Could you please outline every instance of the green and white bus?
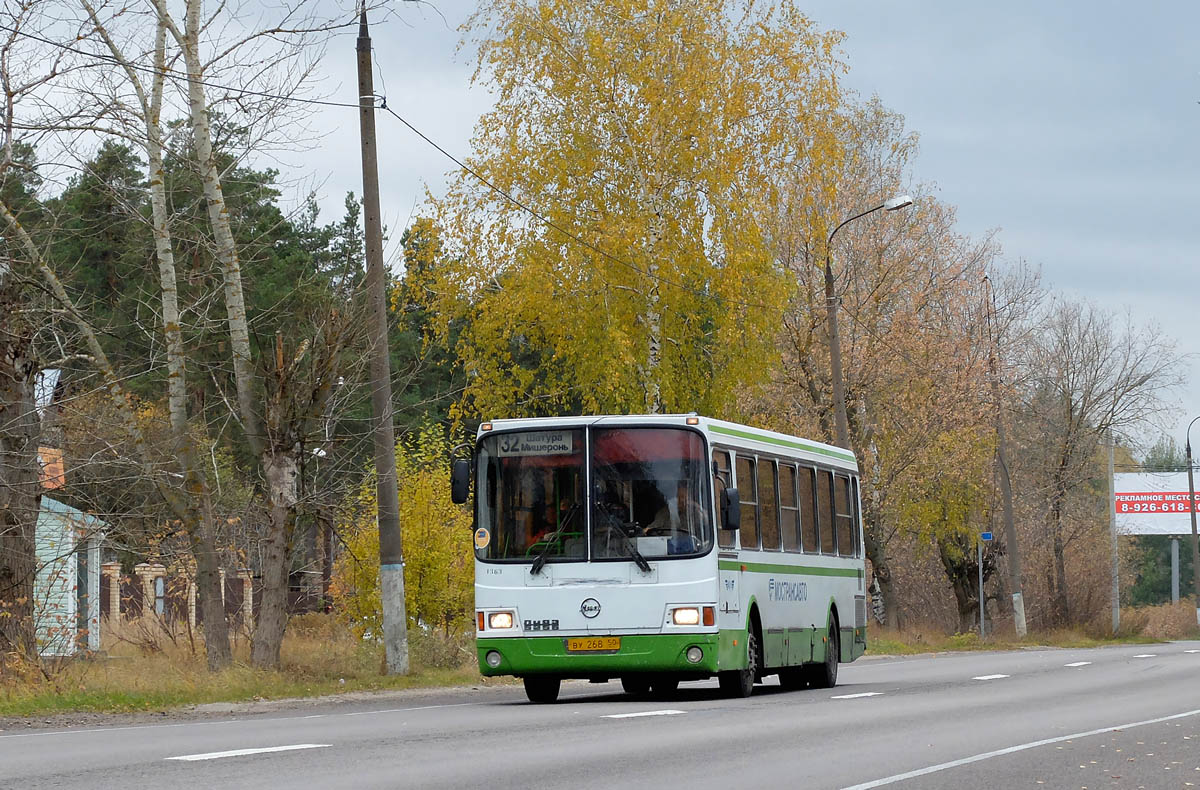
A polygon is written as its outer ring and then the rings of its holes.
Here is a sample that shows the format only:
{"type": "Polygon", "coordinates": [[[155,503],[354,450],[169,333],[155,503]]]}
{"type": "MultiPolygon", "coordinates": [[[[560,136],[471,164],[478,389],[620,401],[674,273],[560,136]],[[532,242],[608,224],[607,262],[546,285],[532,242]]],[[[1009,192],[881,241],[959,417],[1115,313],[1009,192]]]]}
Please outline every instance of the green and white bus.
{"type": "Polygon", "coordinates": [[[717,677],[724,693],[745,698],[764,677],[777,675],[785,688],[830,687],[836,683],[838,662],[853,661],[866,650],[865,576],[857,463],[849,451],[812,441],[692,414],[496,420],[480,426],[473,459],[454,462],[453,499],[465,503],[474,484],[475,595],[478,660],[482,674],[521,676],[531,702],[554,702],[562,679],[619,680],[627,693],[670,694],[680,681],[717,677]]]}

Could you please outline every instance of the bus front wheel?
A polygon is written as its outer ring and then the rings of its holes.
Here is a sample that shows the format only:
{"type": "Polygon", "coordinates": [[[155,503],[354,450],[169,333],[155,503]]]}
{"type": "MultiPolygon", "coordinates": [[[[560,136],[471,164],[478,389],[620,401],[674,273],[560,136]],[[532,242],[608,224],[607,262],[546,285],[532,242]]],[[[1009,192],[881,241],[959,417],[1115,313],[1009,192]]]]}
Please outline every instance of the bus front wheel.
{"type": "Polygon", "coordinates": [[[746,645],[747,649],[747,660],[745,669],[724,671],[718,673],[719,687],[727,696],[745,698],[751,696],[758,672],[759,655],[756,632],[753,625],[747,631],[746,645]]]}
{"type": "Polygon", "coordinates": [[[560,677],[536,675],[523,678],[525,691],[530,702],[542,704],[556,702],[559,693],[561,682],[560,677]]]}
{"type": "Polygon", "coordinates": [[[651,685],[649,680],[640,676],[625,676],[621,678],[621,684],[624,691],[629,694],[637,696],[644,696],[650,693],[651,685]]]}

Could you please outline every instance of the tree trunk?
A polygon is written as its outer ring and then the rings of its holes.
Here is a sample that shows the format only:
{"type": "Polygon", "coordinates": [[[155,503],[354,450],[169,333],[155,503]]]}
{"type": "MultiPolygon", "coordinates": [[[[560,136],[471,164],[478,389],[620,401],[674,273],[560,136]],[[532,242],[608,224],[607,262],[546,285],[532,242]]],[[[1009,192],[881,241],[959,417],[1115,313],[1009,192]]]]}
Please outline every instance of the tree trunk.
{"type": "Polygon", "coordinates": [[[38,367],[32,356],[32,330],[14,309],[18,306],[15,281],[0,271],[0,653],[15,652],[31,660],[38,659],[34,625],[35,531],[40,502],[40,485],[36,455],[40,431],[34,400],[34,383],[38,367]]]}
{"type": "Polygon", "coordinates": [[[962,547],[950,540],[943,539],[937,541],[940,560],[947,578],[950,582],[955,596],[958,619],[957,632],[965,634],[975,629],[978,623],[980,601],[977,580],[977,563],[967,556],[963,556],[962,547]]]}
{"type": "Polygon", "coordinates": [[[281,645],[287,622],[287,598],[290,563],[290,540],[293,530],[294,509],[297,499],[297,461],[291,453],[278,453],[267,457],[265,468],[268,502],[268,526],[262,542],[262,588],[259,611],[254,626],[251,660],[256,667],[273,668],[279,665],[281,645]]]}
{"type": "MultiPolygon", "coordinates": [[[[233,235],[211,138],[211,129],[203,83],[204,75],[199,53],[199,39],[202,28],[200,0],[187,0],[182,45],[188,76],[189,118],[193,133],[193,142],[216,249],[216,255],[222,270],[230,345],[239,410],[243,428],[253,450],[260,456],[263,452],[262,441],[254,392],[254,379],[247,318],[237,246],[233,235]]],[[[164,0],[158,0],[160,21],[165,25],[168,18],[164,0]]]]}
{"type": "Polygon", "coordinates": [[[1052,538],[1053,568],[1052,604],[1051,608],[1053,623],[1058,626],[1066,626],[1070,620],[1070,613],[1065,566],[1065,547],[1062,535],[1062,511],[1066,493],[1061,465],[1055,477],[1050,510],[1050,530],[1052,538]]]}
{"type": "Polygon", "coordinates": [[[197,586],[199,593],[200,616],[203,626],[208,670],[215,672],[228,667],[232,664],[232,653],[224,604],[224,593],[220,574],[221,558],[218,550],[211,509],[207,499],[207,492],[204,492],[201,507],[194,522],[186,525],[191,549],[197,565],[197,586]]]}

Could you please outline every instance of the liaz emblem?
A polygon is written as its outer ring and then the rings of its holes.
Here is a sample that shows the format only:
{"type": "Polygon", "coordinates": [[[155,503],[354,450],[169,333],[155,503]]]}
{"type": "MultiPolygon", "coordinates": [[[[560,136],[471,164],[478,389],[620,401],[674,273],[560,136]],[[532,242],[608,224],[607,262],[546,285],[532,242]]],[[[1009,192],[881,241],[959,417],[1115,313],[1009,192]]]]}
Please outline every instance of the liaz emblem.
{"type": "Polygon", "coordinates": [[[588,598],[581,603],[580,612],[585,618],[592,619],[598,616],[601,610],[601,605],[595,598],[588,598]]]}

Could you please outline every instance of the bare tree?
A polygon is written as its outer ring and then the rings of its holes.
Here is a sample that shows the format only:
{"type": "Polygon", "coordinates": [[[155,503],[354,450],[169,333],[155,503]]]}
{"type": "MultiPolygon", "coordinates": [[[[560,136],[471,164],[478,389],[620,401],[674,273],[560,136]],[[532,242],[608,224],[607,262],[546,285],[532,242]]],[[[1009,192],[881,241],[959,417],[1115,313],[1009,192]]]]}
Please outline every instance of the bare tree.
{"type": "Polygon", "coordinates": [[[1030,471],[1039,483],[1044,515],[1044,539],[1050,544],[1051,567],[1046,574],[1052,581],[1051,618],[1060,625],[1071,621],[1071,605],[1065,555],[1071,543],[1097,530],[1095,521],[1066,519],[1069,496],[1097,474],[1096,460],[1101,439],[1111,431],[1120,435],[1145,426],[1165,410],[1165,396],[1183,381],[1183,360],[1172,343],[1156,326],[1137,327],[1126,314],[1124,321],[1094,305],[1056,300],[1048,305],[1031,342],[1019,362],[1023,381],[1023,409],[1026,413],[1025,454],[1032,462],[1030,471]]]}
{"type": "Polygon", "coordinates": [[[181,500],[185,510],[178,515],[189,538],[195,562],[209,669],[222,669],[232,662],[220,574],[220,560],[208,481],[187,410],[186,353],[183,343],[175,261],[166,196],[162,116],[167,65],[167,23],[159,17],[155,28],[152,75],[147,86],[143,73],[127,58],[110,31],[108,20],[102,20],[96,8],[87,0],[79,0],[113,60],[119,64],[137,101],[131,108],[114,101],[108,114],[115,123],[134,127],[127,132],[131,138],[142,140],[147,157],[147,179],[151,200],[151,221],[159,277],[167,372],[167,402],[175,453],[182,467],[186,497],[181,500]]]}
{"type": "MultiPolygon", "coordinates": [[[[248,443],[260,463],[266,496],[267,523],[262,538],[263,592],[253,638],[252,661],[257,667],[277,667],[287,619],[287,592],[298,489],[300,436],[321,420],[333,382],[338,378],[348,326],[337,327],[336,315],[308,340],[324,344],[311,350],[314,363],[307,368],[311,376],[302,386],[298,365],[305,353],[299,350],[291,361],[285,358],[281,341],[276,343],[265,414],[260,414],[257,393],[260,388],[253,361],[241,265],[213,146],[209,103],[205,88],[216,63],[236,57],[261,41],[286,42],[283,53],[275,55],[276,65],[314,46],[313,36],[321,37],[340,25],[337,21],[319,20],[307,11],[305,2],[283,10],[281,22],[260,26],[218,49],[214,58],[205,63],[201,53],[202,38],[214,20],[202,18],[200,0],[186,0],[182,26],[178,24],[164,0],[152,0],[159,24],[169,32],[181,50],[187,74],[188,117],[218,259],[223,275],[225,305],[240,422],[248,443]]],[[[306,69],[295,75],[291,93],[307,76],[306,69]]]]}

